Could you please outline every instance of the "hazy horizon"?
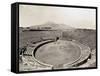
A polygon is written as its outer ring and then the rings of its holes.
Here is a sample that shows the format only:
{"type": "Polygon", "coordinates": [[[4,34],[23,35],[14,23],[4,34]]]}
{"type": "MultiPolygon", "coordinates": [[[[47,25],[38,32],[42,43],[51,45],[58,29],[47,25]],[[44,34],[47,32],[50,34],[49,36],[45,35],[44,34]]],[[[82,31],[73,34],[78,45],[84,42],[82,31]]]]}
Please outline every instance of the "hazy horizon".
{"type": "Polygon", "coordinates": [[[19,8],[19,21],[20,27],[27,27],[31,26],[44,24],[48,22],[49,20],[49,22],[53,22],[57,24],[65,24],[72,27],[77,28],[96,29],[96,10],[94,9],[78,8],[63,7],[59,7],[43,6],[27,5],[20,5],[19,8]]]}

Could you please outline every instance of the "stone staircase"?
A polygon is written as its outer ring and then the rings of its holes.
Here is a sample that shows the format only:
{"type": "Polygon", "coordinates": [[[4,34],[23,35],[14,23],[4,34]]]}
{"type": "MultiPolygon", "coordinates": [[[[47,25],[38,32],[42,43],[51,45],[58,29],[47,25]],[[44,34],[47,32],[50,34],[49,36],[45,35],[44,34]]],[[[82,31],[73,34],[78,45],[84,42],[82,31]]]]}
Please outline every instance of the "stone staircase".
{"type": "Polygon", "coordinates": [[[35,47],[27,47],[27,51],[24,52],[24,56],[32,56],[33,52],[35,47]]]}

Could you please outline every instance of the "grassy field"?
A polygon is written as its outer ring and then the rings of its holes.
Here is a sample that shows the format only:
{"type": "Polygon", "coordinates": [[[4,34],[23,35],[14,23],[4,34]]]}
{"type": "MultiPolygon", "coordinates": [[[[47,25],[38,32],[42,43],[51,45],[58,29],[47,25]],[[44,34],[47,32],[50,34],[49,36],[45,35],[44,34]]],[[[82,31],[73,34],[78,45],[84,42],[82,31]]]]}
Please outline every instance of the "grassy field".
{"type": "Polygon", "coordinates": [[[58,35],[60,34],[55,32],[57,31],[42,31],[36,30],[34,31],[28,31],[20,32],[19,35],[19,43],[20,47],[22,47],[26,45],[31,43],[35,43],[48,39],[53,39],[58,35]]]}
{"type": "Polygon", "coordinates": [[[42,39],[49,39],[49,38],[53,39],[58,36],[58,37],[61,36],[63,37],[61,38],[67,40],[71,41],[69,40],[74,40],[79,41],[79,42],[88,46],[92,49],[95,49],[96,47],[96,31],[95,30],[87,29],[74,29],[63,31],[61,32],[63,33],[59,33],[59,31],[55,32],[56,31],[26,31],[22,32],[21,30],[22,30],[20,27],[19,39],[19,43],[20,47],[26,46],[26,45],[30,43],[34,43],[39,42],[44,40],[42,39]]]}
{"type": "Polygon", "coordinates": [[[74,40],[78,41],[83,44],[89,46],[92,50],[96,48],[96,31],[95,30],[85,29],[75,29],[77,30],[72,30],[63,32],[63,38],[67,40],[74,40]]]}

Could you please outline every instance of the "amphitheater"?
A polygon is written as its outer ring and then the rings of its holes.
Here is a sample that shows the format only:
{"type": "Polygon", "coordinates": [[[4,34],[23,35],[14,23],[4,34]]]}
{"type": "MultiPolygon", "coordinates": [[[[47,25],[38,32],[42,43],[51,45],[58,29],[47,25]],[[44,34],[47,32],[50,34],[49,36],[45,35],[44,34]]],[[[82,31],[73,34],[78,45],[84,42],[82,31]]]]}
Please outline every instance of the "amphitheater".
{"type": "MultiPolygon", "coordinates": [[[[31,33],[31,32],[28,32],[28,36],[26,35],[24,36],[24,39],[23,38],[20,38],[20,39],[23,39],[23,41],[21,42],[20,47],[24,46],[25,44],[27,44],[27,48],[26,49],[28,49],[23,53],[23,56],[22,56],[22,62],[19,65],[20,68],[19,69],[20,71],[34,71],[34,70],[55,70],[55,69],[71,69],[71,68],[82,68],[82,67],[90,67],[91,66],[91,63],[94,63],[95,64],[95,57],[94,54],[92,55],[92,53],[91,53],[91,48],[88,46],[87,45],[83,44],[78,41],[74,39],[69,40],[69,39],[65,39],[62,37],[62,32],[61,31],[51,31],[51,30],[50,31],[40,31],[40,32],[36,31],[37,32],[39,33],[39,35],[36,35],[40,37],[37,37],[35,36],[36,38],[34,38],[31,35],[29,35],[29,33],[31,33]],[[26,38],[25,36],[27,36],[26,38]],[[28,39],[27,37],[29,37],[28,39]],[[57,38],[59,38],[58,40],[57,38]],[[35,39],[37,39],[36,41],[35,39]],[[22,42],[24,43],[22,44],[22,42]],[[44,33],[46,33],[44,34],[44,33]],[[40,38],[38,39],[38,38],[40,38]],[[26,42],[25,41],[26,41],[26,42]]],[[[32,31],[32,32],[35,32],[35,31],[32,31]]],[[[34,36],[34,35],[33,35],[34,36]]]]}

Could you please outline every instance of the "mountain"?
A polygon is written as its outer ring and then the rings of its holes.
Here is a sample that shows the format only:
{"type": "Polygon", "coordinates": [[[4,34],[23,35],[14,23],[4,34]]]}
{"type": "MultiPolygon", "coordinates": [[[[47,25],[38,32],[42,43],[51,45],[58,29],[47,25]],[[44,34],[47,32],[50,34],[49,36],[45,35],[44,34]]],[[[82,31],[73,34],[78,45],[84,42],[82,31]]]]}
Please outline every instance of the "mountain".
{"type": "Polygon", "coordinates": [[[39,25],[30,26],[29,28],[31,29],[35,29],[48,30],[63,30],[66,29],[64,30],[69,29],[74,29],[72,27],[64,24],[59,24],[52,22],[47,22],[47,23],[39,25]]]}

